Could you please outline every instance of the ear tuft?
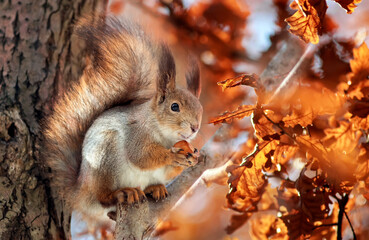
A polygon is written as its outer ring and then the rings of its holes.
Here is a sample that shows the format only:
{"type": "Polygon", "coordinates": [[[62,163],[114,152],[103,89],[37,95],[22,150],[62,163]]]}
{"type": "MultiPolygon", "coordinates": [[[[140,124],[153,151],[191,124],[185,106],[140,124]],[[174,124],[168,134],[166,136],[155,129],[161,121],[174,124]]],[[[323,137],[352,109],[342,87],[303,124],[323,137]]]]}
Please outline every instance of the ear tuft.
{"type": "Polygon", "coordinates": [[[170,91],[175,89],[176,68],[174,59],[167,45],[161,43],[160,47],[159,72],[158,87],[158,92],[163,96],[165,96],[165,94],[168,90],[170,91]]]}
{"type": "Polygon", "coordinates": [[[200,72],[199,68],[198,63],[194,57],[191,57],[190,62],[191,68],[186,74],[187,89],[192,93],[198,98],[199,98],[201,91],[200,72]]]}

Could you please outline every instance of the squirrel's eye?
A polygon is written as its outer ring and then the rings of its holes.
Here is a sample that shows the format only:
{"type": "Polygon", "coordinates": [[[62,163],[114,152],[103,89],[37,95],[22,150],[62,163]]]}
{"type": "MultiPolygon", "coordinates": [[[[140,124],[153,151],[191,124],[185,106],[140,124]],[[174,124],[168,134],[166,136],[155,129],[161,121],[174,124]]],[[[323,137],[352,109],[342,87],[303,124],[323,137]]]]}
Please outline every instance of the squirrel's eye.
{"type": "Polygon", "coordinates": [[[173,103],[171,106],[171,110],[175,112],[179,112],[180,111],[179,106],[177,103],[173,103]]]}

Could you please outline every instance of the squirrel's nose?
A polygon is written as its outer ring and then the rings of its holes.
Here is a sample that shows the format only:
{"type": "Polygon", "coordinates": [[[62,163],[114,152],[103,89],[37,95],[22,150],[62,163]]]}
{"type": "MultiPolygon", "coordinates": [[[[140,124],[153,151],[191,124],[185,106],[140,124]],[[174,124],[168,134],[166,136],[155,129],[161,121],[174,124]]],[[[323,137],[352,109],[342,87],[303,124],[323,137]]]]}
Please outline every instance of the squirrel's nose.
{"type": "Polygon", "coordinates": [[[199,125],[191,125],[191,129],[194,134],[196,131],[198,131],[199,127],[199,125]]]}

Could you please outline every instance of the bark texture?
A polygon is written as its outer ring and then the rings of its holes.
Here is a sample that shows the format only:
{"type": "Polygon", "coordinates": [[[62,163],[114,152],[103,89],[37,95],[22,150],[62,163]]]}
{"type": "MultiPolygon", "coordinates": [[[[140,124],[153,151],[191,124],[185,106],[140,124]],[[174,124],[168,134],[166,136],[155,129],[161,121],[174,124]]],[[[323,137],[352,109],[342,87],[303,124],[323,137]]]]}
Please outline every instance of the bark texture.
{"type": "Polygon", "coordinates": [[[48,180],[44,177],[42,163],[39,157],[41,118],[48,113],[53,100],[69,82],[79,78],[83,65],[80,42],[72,40],[72,24],[80,15],[88,12],[93,13],[98,8],[96,0],[0,0],[0,148],[0,239],[63,239],[67,237],[69,217],[64,216],[62,203],[53,200],[48,180]]]}

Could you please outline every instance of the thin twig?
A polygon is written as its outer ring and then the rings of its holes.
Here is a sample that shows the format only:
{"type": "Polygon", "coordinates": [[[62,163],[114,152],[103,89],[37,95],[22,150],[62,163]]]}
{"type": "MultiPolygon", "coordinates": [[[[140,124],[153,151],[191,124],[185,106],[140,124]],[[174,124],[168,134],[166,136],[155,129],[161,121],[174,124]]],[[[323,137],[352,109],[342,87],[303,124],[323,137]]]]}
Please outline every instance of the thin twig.
{"type": "Polygon", "coordinates": [[[343,199],[338,199],[335,195],[335,197],[339,204],[338,222],[337,233],[337,240],[342,240],[342,229],[343,217],[345,212],[345,208],[349,198],[348,199],[348,194],[346,194],[341,198],[343,199]]]}
{"type": "Polygon", "coordinates": [[[357,239],[356,236],[354,229],[348,216],[346,210],[344,213],[347,220],[349,224],[353,234],[353,239],[356,240],[357,239]]]}
{"type": "Polygon", "coordinates": [[[276,123],[265,114],[263,110],[262,112],[263,116],[276,127],[280,129],[282,132],[283,133],[287,135],[292,140],[297,144],[299,143],[297,142],[295,137],[284,129],[283,127],[276,123]]]}

